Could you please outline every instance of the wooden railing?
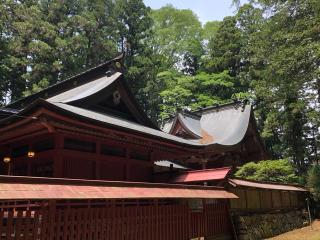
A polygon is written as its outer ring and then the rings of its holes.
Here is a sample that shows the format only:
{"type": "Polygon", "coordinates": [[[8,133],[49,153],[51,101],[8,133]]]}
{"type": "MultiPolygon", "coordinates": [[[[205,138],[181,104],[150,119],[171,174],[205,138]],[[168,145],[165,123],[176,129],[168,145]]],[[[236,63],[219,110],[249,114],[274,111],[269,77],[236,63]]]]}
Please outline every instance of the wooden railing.
{"type": "Polygon", "coordinates": [[[171,201],[165,202],[152,201],[143,203],[129,203],[122,201],[110,201],[95,203],[57,202],[52,200],[29,203],[2,203],[0,214],[0,227],[1,239],[48,240],[161,240],[184,240],[199,237],[207,237],[217,236],[223,234],[229,234],[230,228],[228,213],[228,203],[224,201],[208,204],[204,204],[202,210],[193,212],[186,203],[177,203],[171,201]]]}

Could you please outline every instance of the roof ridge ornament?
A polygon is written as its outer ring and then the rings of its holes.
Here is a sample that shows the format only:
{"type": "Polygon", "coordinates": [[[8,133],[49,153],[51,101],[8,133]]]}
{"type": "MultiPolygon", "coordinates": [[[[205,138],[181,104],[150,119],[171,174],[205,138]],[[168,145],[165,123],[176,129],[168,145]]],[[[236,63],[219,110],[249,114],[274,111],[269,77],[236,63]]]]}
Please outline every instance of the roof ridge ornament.
{"type": "Polygon", "coordinates": [[[113,101],[115,105],[119,105],[120,104],[121,96],[120,92],[117,90],[113,93],[113,101]]]}

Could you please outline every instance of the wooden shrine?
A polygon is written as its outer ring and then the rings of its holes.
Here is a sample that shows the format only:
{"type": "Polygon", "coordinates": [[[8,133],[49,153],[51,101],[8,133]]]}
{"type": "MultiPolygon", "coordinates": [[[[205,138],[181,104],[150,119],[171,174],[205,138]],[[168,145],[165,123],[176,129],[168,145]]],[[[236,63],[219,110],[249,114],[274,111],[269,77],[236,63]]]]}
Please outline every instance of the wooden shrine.
{"type": "Polygon", "coordinates": [[[0,110],[0,156],[2,160],[0,166],[0,239],[85,240],[122,240],[179,239],[183,240],[196,238],[215,239],[232,239],[234,232],[229,212],[230,208],[230,199],[237,199],[237,195],[225,189],[225,184],[231,170],[228,166],[237,166],[247,161],[268,159],[268,155],[257,131],[251,106],[245,103],[237,103],[190,112],[178,113],[166,123],[162,131],[148,118],[139,106],[126,83],[122,71],[123,55],[24,98],[9,104],[0,110]]]}

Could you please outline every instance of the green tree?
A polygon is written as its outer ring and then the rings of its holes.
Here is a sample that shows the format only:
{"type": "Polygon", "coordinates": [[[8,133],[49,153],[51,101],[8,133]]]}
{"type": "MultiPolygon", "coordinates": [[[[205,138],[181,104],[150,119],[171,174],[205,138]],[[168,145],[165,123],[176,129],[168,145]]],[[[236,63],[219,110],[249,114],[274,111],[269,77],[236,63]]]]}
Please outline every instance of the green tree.
{"type": "Polygon", "coordinates": [[[8,93],[8,87],[9,83],[8,82],[10,73],[10,69],[8,65],[9,55],[10,57],[10,52],[8,47],[8,43],[9,39],[8,38],[9,34],[8,30],[8,26],[10,23],[9,13],[6,8],[4,4],[0,4],[0,106],[6,104],[6,97],[8,93]]]}
{"type": "Polygon", "coordinates": [[[320,166],[316,164],[317,165],[312,166],[310,170],[308,172],[307,184],[309,189],[313,196],[315,200],[319,201],[320,199],[320,166]]]}
{"type": "Polygon", "coordinates": [[[309,140],[310,136],[314,135],[313,140],[318,139],[317,123],[316,118],[318,111],[317,102],[318,98],[317,79],[319,79],[319,31],[317,27],[319,22],[319,15],[315,7],[315,2],[311,0],[295,1],[289,0],[285,1],[256,1],[263,9],[264,20],[258,25],[248,21],[241,24],[248,30],[251,25],[254,29],[258,26],[258,31],[249,32],[250,40],[250,66],[245,76],[249,80],[250,85],[256,96],[259,121],[263,129],[263,134],[275,156],[290,157],[299,171],[304,172],[315,156],[318,142],[309,140]]]}
{"type": "Polygon", "coordinates": [[[229,75],[228,71],[224,71],[220,73],[210,73],[200,72],[193,76],[187,75],[173,70],[173,71],[162,72],[158,74],[158,79],[165,84],[164,90],[159,94],[162,98],[161,111],[162,109],[161,116],[164,119],[179,109],[185,109],[194,110],[200,107],[206,107],[221,103],[229,102],[235,91],[234,88],[234,78],[229,75]]]}
{"type": "Polygon", "coordinates": [[[6,26],[6,31],[9,53],[6,61],[6,65],[10,74],[8,77],[10,80],[7,84],[12,100],[19,98],[24,94],[29,94],[49,85],[51,85],[69,76],[84,70],[110,58],[115,55],[116,49],[116,43],[111,39],[113,30],[108,26],[111,21],[112,12],[108,10],[111,5],[112,1],[68,1],[8,1],[1,2],[1,7],[6,10],[9,20],[6,26]]]}
{"type": "Polygon", "coordinates": [[[121,51],[126,53],[125,63],[126,71],[126,79],[138,100],[148,114],[153,120],[157,119],[159,111],[159,89],[159,85],[156,81],[156,75],[158,67],[158,60],[153,56],[153,52],[151,47],[152,27],[153,22],[150,13],[151,9],[145,6],[142,0],[117,0],[115,3],[115,9],[117,36],[117,43],[121,51]]]}
{"type": "Polygon", "coordinates": [[[202,34],[202,39],[205,41],[210,42],[215,35],[217,33],[221,23],[219,22],[221,21],[209,21],[204,24],[202,34]]]}
{"type": "Polygon", "coordinates": [[[248,92],[248,83],[240,81],[240,73],[242,69],[245,62],[241,55],[241,52],[243,47],[243,43],[241,31],[237,25],[237,21],[236,17],[226,17],[223,21],[218,24],[218,28],[212,33],[213,35],[208,40],[207,49],[207,53],[204,59],[202,67],[202,71],[210,73],[221,73],[227,71],[229,75],[233,78],[233,93],[231,96],[236,99],[242,99],[246,98],[251,97],[251,93],[248,92]]]}
{"type": "Polygon", "coordinates": [[[257,163],[253,162],[250,162],[240,167],[235,174],[235,176],[241,178],[250,180],[265,181],[277,182],[284,183],[299,183],[300,179],[296,174],[295,169],[291,162],[287,159],[281,159],[277,160],[271,160],[261,161],[257,163]]]}
{"type": "Polygon", "coordinates": [[[155,54],[161,58],[162,70],[165,71],[174,67],[175,69],[182,70],[184,73],[192,75],[196,73],[199,67],[200,59],[203,54],[202,37],[202,29],[200,21],[194,13],[190,10],[179,10],[168,4],[167,6],[163,7],[158,10],[153,10],[151,15],[154,21],[153,30],[154,30],[153,43],[152,45],[154,49],[155,54]]]}
{"type": "Polygon", "coordinates": [[[208,44],[209,54],[209,59],[207,63],[207,70],[211,72],[220,72],[225,70],[229,70],[230,74],[234,76],[239,72],[240,62],[240,58],[239,54],[241,47],[241,35],[240,31],[236,25],[236,17],[227,17],[221,22],[217,31],[214,36],[210,39],[208,44]]]}

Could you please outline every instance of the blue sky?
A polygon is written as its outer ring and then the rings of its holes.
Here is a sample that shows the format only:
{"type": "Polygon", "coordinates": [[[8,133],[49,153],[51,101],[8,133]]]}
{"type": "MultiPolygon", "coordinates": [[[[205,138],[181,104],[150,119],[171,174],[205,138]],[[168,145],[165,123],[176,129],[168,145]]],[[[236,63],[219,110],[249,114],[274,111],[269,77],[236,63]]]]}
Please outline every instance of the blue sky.
{"type": "MultiPolygon", "coordinates": [[[[204,23],[208,21],[217,20],[222,20],[226,16],[233,15],[235,10],[235,6],[232,6],[232,0],[144,0],[145,5],[149,6],[153,9],[158,9],[167,4],[171,4],[175,7],[181,9],[190,9],[197,14],[201,22],[204,23]]],[[[243,2],[247,2],[244,0],[240,1],[243,2]]]]}

